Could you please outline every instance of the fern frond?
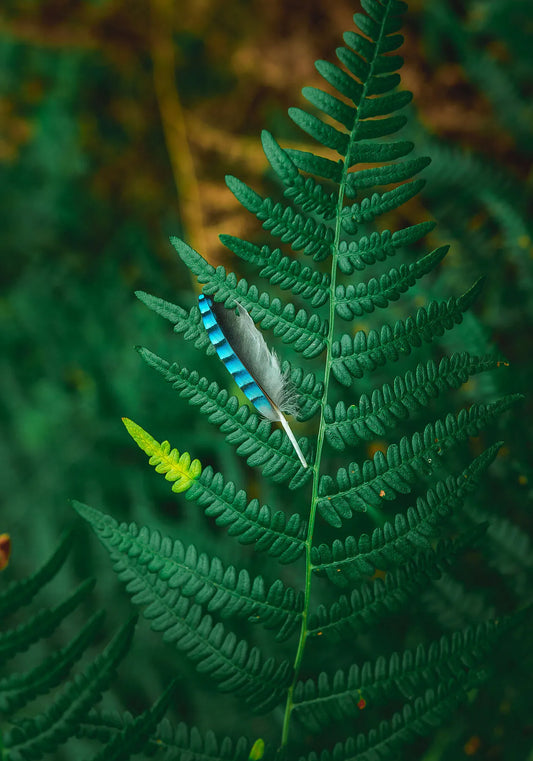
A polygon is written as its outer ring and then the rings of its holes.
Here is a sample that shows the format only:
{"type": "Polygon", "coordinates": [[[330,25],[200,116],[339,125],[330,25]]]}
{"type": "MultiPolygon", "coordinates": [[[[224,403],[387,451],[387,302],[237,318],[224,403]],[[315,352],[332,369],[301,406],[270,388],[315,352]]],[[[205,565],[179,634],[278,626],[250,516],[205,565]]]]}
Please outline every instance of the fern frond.
{"type": "Polygon", "coordinates": [[[339,468],[334,480],[329,474],[322,476],[319,483],[319,497],[318,508],[324,519],[334,527],[339,527],[344,519],[350,518],[354,511],[365,511],[370,507],[381,507],[383,500],[394,500],[398,494],[410,493],[412,484],[420,478],[426,478],[432,471],[432,461],[448,449],[471,436],[475,435],[495,417],[523,397],[519,394],[512,394],[490,404],[473,404],[468,410],[462,409],[456,417],[450,413],[443,419],[427,424],[422,433],[416,432],[411,438],[403,436],[399,443],[389,445],[385,453],[378,450],[372,460],[365,460],[361,466],[352,462],[348,468],[339,468]]]}
{"type": "Polygon", "coordinates": [[[262,551],[286,564],[291,563],[298,559],[304,551],[307,525],[297,513],[287,516],[281,511],[273,512],[268,505],[261,505],[258,499],[248,500],[245,490],[238,490],[232,481],[226,482],[222,474],[214,472],[212,467],[205,468],[200,477],[186,494],[186,499],[198,502],[204,509],[207,516],[216,518],[216,524],[228,528],[228,533],[244,544],[254,543],[255,550],[262,551]]]}
{"type": "Polygon", "coordinates": [[[80,584],[76,590],[67,598],[55,607],[44,609],[30,618],[24,623],[13,629],[9,629],[0,633],[0,666],[19,652],[23,652],[40,639],[49,636],[74,609],[83,601],[94,586],[94,579],[89,579],[80,584]]]}
{"type": "MultiPolygon", "coordinates": [[[[533,570],[533,554],[531,546],[531,540],[526,531],[510,520],[500,516],[492,517],[487,533],[487,542],[490,548],[489,562],[492,567],[497,568],[514,591],[520,595],[530,588],[531,578],[533,570]]],[[[478,515],[484,516],[484,511],[473,510],[469,507],[469,515],[478,519],[478,515]]]]}
{"type": "Polygon", "coordinates": [[[283,290],[290,290],[295,295],[310,301],[313,307],[322,306],[329,299],[329,288],[331,277],[328,273],[321,273],[301,264],[299,261],[288,256],[284,256],[279,248],[272,250],[267,246],[260,247],[242,239],[229,235],[219,235],[221,242],[237,256],[260,267],[259,276],[267,279],[272,285],[276,285],[283,290]]]}
{"type": "MultiPolygon", "coordinates": [[[[321,605],[310,615],[309,626],[310,636],[327,636],[335,640],[361,633],[388,615],[397,611],[411,598],[416,595],[434,579],[440,578],[443,571],[447,570],[458,554],[471,547],[485,531],[487,525],[481,525],[453,540],[441,540],[435,549],[419,553],[414,558],[398,568],[387,572],[384,579],[377,577],[352,590],[349,597],[342,595],[328,607],[321,605]]],[[[338,585],[342,587],[350,586],[349,582],[339,574],[338,585]]]]}
{"type": "Polygon", "coordinates": [[[127,418],[123,418],[123,423],[137,445],[150,457],[149,464],[155,467],[158,473],[164,473],[166,480],[174,482],[171,490],[177,493],[185,491],[190,488],[194,480],[198,478],[202,470],[200,462],[196,459],[191,462],[190,454],[185,452],[180,456],[178,450],[170,448],[170,444],[166,441],[161,444],[135,423],[127,418]]]}
{"type": "Polygon", "coordinates": [[[424,591],[422,598],[427,609],[440,626],[449,630],[453,630],[478,621],[490,619],[496,615],[495,607],[489,601],[483,590],[476,590],[468,588],[466,584],[457,580],[448,573],[433,581],[433,584],[424,591]]]}
{"type": "MultiPolygon", "coordinates": [[[[227,526],[229,534],[237,537],[242,544],[255,543],[256,551],[263,551],[285,563],[293,562],[303,553],[306,530],[306,525],[296,513],[288,518],[280,511],[273,513],[267,505],[260,506],[258,499],[248,500],[244,490],[238,490],[232,482],[226,483],[222,474],[214,472],[209,466],[191,479],[189,475],[184,476],[187,486],[183,489],[183,482],[177,490],[173,484],[172,491],[188,491],[187,499],[198,502],[205,510],[206,516],[215,517],[218,525],[227,526]]],[[[156,451],[156,460],[159,461],[158,449],[159,445],[138,426],[127,420],[127,424],[135,434],[134,438],[149,455],[156,451]]],[[[174,468],[174,460],[167,464],[164,452],[163,470],[157,472],[167,472],[167,467],[174,468]]],[[[182,470],[180,465],[178,477],[182,470]]]]}
{"type": "MultiPolygon", "coordinates": [[[[272,431],[272,424],[251,410],[247,404],[240,405],[236,397],[230,396],[225,389],[220,389],[216,382],[211,382],[186,368],[180,369],[176,363],[171,365],[146,349],[138,348],[139,353],[146,362],[160,372],[167,381],[184,397],[224,433],[226,441],[236,447],[237,453],[245,458],[249,465],[261,465],[263,474],[278,483],[289,481],[289,488],[294,489],[298,488],[311,476],[312,468],[303,468],[300,464],[290,441],[279,428],[272,431]]],[[[300,437],[298,442],[308,462],[312,463],[313,459],[307,437],[300,437]]]]}
{"type": "Polygon", "coordinates": [[[434,229],[436,223],[430,222],[422,222],[394,232],[384,229],[381,233],[373,232],[368,236],[364,236],[352,241],[341,241],[339,245],[339,253],[338,260],[339,268],[344,274],[351,275],[356,271],[361,271],[379,261],[383,261],[387,258],[395,256],[400,248],[414,244],[434,229]]]}
{"type": "Polygon", "coordinates": [[[347,671],[339,670],[332,676],[322,671],[316,679],[297,682],[294,691],[294,703],[298,716],[309,730],[318,731],[332,722],[355,716],[359,711],[358,703],[363,698],[367,706],[402,697],[412,700],[430,681],[435,684],[455,679],[462,680],[466,671],[477,670],[507,627],[498,621],[489,621],[442,637],[425,646],[421,644],[414,650],[404,650],[401,654],[394,652],[390,657],[380,656],[373,662],[367,661],[360,665],[352,664],[347,671]]]}
{"type": "MultiPolygon", "coordinates": [[[[181,721],[175,728],[167,719],[163,719],[149,738],[146,747],[146,752],[151,754],[156,751],[165,751],[165,761],[181,761],[184,757],[191,761],[248,761],[251,743],[247,738],[242,736],[235,740],[229,737],[218,739],[211,730],[202,733],[195,727],[190,727],[181,721]]],[[[120,714],[116,712],[97,712],[93,710],[79,728],[78,737],[93,739],[108,743],[132,726],[136,720],[130,713],[120,714]]]]}
{"type": "Polygon", "coordinates": [[[292,344],[295,351],[301,352],[304,357],[312,358],[321,353],[325,347],[325,337],[328,331],[328,325],[316,314],[309,315],[304,309],[296,310],[293,304],[289,302],[284,306],[278,298],[273,299],[265,292],[259,293],[254,285],[249,286],[245,279],[237,280],[234,273],[227,273],[223,266],[213,267],[201,255],[178,238],[172,237],[171,242],[184,262],[204,285],[203,293],[213,295],[218,302],[223,302],[229,308],[234,307],[236,301],[246,309],[254,321],[259,323],[263,329],[272,329],[275,336],[281,337],[283,343],[292,344]]]}
{"type": "MultiPolygon", "coordinates": [[[[326,220],[331,219],[336,215],[338,202],[336,193],[329,192],[312,177],[304,177],[299,173],[298,168],[287,151],[282,148],[268,131],[263,130],[261,134],[263,149],[268,160],[274,171],[285,187],[284,195],[289,198],[304,211],[313,212],[321,216],[326,220]]],[[[341,179],[335,164],[334,176],[337,181],[341,179]]]]}
{"type": "Polygon", "coordinates": [[[269,231],[271,235],[278,238],[284,243],[289,243],[294,251],[300,251],[305,255],[312,256],[314,261],[322,261],[330,256],[334,237],[334,230],[322,223],[317,222],[313,217],[296,212],[290,205],[279,202],[274,203],[271,198],[264,198],[238,178],[228,175],[226,179],[226,183],[239,202],[249,211],[253,213],[263,224],[263,228],[269,231]]]}
{"type": "Polygon", "coordinates": [[[419,179],[404,183],[393,189],[382,193],[375,193],[364,198],[359,202],[344,207],[341,217],[341,223],[343,230],[348,234],[353,235],[359,230],[359,225],[371,223],[379,217],[395,210],[414,197],[421,191],[425,184],[425,180],[419,179]]]}
{"type": "Polygon", "coordinates": [[[423,696],[417,697],[413,702],[406,703],[401,711],[394,714],[390,720],[383,720],[377,729],[373,729],[366,735],[362,734],[335,745],[332,751],[323,750],[318,757],[314,751],[307,756],[301,756],[298,761],[373,761],[377,758],[387,760],[397,758],[397,751],[403,746],[418,737],[427,735],[443,722],[461,703],[467,701],[467,692],[481,683],[485,677],[482,671],[471,675],[463,675],[460,680],[455,679],[439,684],[437,688],[426,690],[423,696]]]}
{"type": "Polygon", "coordinates": [[[68,531],[63,536],[57,548],[46,562],[33,574],[21,580],[13,581],[5,586],[0,593],[0,619],[7,615],[15,612],[30,602],[37,593],[43,588],[45,584],[53,578],[62,566],[72,546],[72,532],[68,531]]]}
{"type": "Polygon", "coordinates": [[[18,710],[35,697],[46,693],[53,687],[60,683],[69,672],[72,666],[80,659],[82,654],[94,639],[94,634],[100,626],[104,615],[102,610],[93,615],[74,638],[64,647],[55,651],[34,668],[24,673],[15,673],[0,680],[0,711],[11,713],[18,710]]]}
{"type": "Polygon", "coordinates": [[[365,394],[360,395],[358,402],[347,407],[341,400],[334,409],[329,404],[324,407],[325,435],[330,445],[337,450],[343,450],[348,446],[354,446],[362,440],[371,440],[378,436],[385,436],[388,429],[393,428],[402,420],[407,418],[413,413],[426,406],[443,391],[457,388],[475,374],[498,367],[502,360],[492,357],[473,357],[467,351],[443,357],[439,363],[429,359],[424,365],[419,363],[414,371],[407,371],[404,376],[396,376],[391,385],[387,384],[375,389],[370,397],[365,394]]]}
{"type": "MultiPolygon", "coordinates": [[[[136,589],[137,570],[139,566],[145,567],[147,572],[159,580],[159,593],[192,598],[210,613],[217,612],[224,618],[236,616],[260,623],[268,629],[278,629],[277,639],[285,639],[290,635],[298,622],[303,605],[303,595],[286,586],[278,579],[268,587],[261,576],[251,577],[245,569],[238,570],[233,566],[225,567],[218,557],[209,558],[205,553],[199,553],[194,545],[184,546],[182,542],[162,536],[157,530],[151,531],[147,527],[139,528],[135,523],[119,525],[114,518],[75,502],[75,507],[80,514],[89,521],[95,532],[119,568],[118,576],[126,585],[138,605],[151,602],[149,593],[146,600],[136,589]]],[[[150,618],[149,608],[144,614],[150,618]]]]}
{"type": "Polygon", "coordinates": [[[70,682],[66,684],[61,693],[45,711],[31,718],[19,719],[17,724],[4,735],[4,746],[8,749],[10,761],[23,761],[34,758],[41,758],[41,754],[53,751],[75,734],[78,725],[87,713],[88,709],[98,701],[112,679],[116,666],[124,656],[130,645],[134,629],[135,621],[131,621],[122,627],[102,653],[93,660],[83,673],[79,674],[70,682]]]}
{"type": "Polygon", "coordinates": [[[312,548],[311,555],[314,571],[326,573],[334,583],[352,583],[374,573],[376,569],[393,567],[404,562],[418,551],[431,549],[429,538],[437,534],[439,524],[462,505],[467,495],[476,489],[483,474],[497,455],[503,442],[498,442],[481,454],[457,477],[450,477],[445,481],[439,481],[428,490],[424,498],[420,497],[416,500],[416,506],[408,508],[405,514],[399,512],[392,522],[386,521],[382,527],[377,527],[370,536],[363,533],[357,538],[349,536],[342,541],[336,539],[331,546],[324,544],[312,548]]]}
{"type": "MultiPolygon", "coordinates": [[[[347,177],[347,195],[356,196],[359,190],[382,185],[394,184],[404,182],[427,167],[430,163],[430,158],[423,156],[395,164],[389,164],[349,173],[347,177]]],[[[404,93],[398,93],[399,96],[404,93]]]]}
{"type": "Polygon", "coordinates": [[[411,264],[401,264],[399,269],[392,268],[378,278],[372,278],[367,282],[359,282],[356,286],[349,284],[348,286],[340,285],[336,286],[335,303],[335,309],[338,315],[347,321],[351,321],[354,317],[373,312],[377,308],[387,307],[390,301],[398,300],[402,294],[415,284],[418,279],[432,270],[444,257],[450,246],[442,246],[429,253],[411,264]]]}
{"type": "Polygon", "coordinates": [[[452,297],[445,302],[431,301],[428,306],[419,308],[414,318],[410,317],[405,321],[399,320],[392,326],[386,323],[379,332],[372,330],[367,333],[362,330],[357,332],[354,337],[344,334],[339,341],[335,341],[332,346],[332,371],[336,379],[344,386],[350,386],[355,378],[360,378],[366,373],[389,361],[397,361],[400,355],[410,354],[412,347],[420,346],[424,342],[429,342],[462,321],[464,312],[473,302],[482,288],[483,280],[481,277],[471,288],[458,298],[452,297]]]}
{"type": "Polygon", "coordinates": [[[140,752],[149,744],[153,743],[151,736],[155,731],[157,726],[173,699],[176,688],[176,681],[171,683],[150,709],[140,715],[125,722],[123,728],[113,736],[91,761],[128,761],[132,755],[140,752]]]}
{"type": "MultiPolygon", "coordinates": [[[[250,647],[246,641],[240,640],[231,632],[227,632],[221,622],[215,623],[210,615],[204,613],[201,605],[182,595],[180,588],[173,588],[164,571],[166,558],[155,558],[154,566],[158,571],[151,572],[149,563],[154,554],[143,541],[139,556],[133,548],[133,557],[122,551],[121,535],[126,551],[130,545],[129,536],[135,536],[138,528],[133,524],[129,535],[125,529],[114,539],[116,520],[80,503],[74,503],[75,508],[91,525],[105,546],[109,549],[117,574],[125,582],[134,602],[141,605],[149,604],[143,615],[150,621],[152,629],[161,632],[164,640],[173,644],[192,660],[198,670],[210,676],[223,691],[232,692],[243,698],[256,710],[266,711],[278,702],[286,690],[291,675],[290,664],[286,660],[276,664],[274,658],[264,659],[257,647],[250,647]]],[[[157,544],[160,538],[155,532],[152,537],[157,544]]]]}
{"type": "Polygon", "coordinates": [[[193,761],[243,761],[248,761],[251,744],[247,738],[241,737],[235,740],[228,737],[219,740],[212,731],[202,732],[195,727],[189,728],[185,723],[180,723],[174,728],[167,720],[163,720],[158,731],[157,743],[166,750],[165,761],[178,761],[184,757],[193,761]]]}

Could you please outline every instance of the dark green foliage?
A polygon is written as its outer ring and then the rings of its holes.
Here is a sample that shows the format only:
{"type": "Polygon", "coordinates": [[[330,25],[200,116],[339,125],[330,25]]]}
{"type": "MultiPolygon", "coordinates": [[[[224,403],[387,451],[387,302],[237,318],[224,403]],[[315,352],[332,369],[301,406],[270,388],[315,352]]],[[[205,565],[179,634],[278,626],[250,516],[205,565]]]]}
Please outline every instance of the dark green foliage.
{"type": "MultiPolygon", "coordinates": [[[[135,718],[128,714],[124,719],[124,727],[112,737],[95,757],[92,761],[126,761],[143,746],[147,745],[148,738],[150,738],[150,745],[155,745],[157,741],[152,736],[175,694],[175,686],[173,682],[152,707],[143,714],[135,718]]],[[[78,732],[78,736],[86,736],[82,727],[78,732]]]]}
{"type": "MultiPolygon", "coordinates": [[[[204,605],[209,613],[218,612],[224,617],[238,616],[260,623],[268,629],[278,629],[277,640],[285,639],[295,630],[303,605],[303,597],[278,579],[267,587],[261,575],[251,578],[246,570],[237,571],[232,565],[225,569],[218,557],[211,559],[204,553],[199,554],[193,545],[186,547],[178,540],[172,540],[144,527],[140,529],[134,524],[119,526],[115,520],[76,502],[77,511],[89,521],[116,562],[115,569],[139,604],[154,604],[145,611],[146,618],[154,619],[164,611],[156,601],[156,594],[173,600],[167,604],[169,611],[174,604],[179,605],[179,597],[191,598],[200,605],[204,605]],[[123,556],[135,562],[135,568],[123,556]],[[152,599],[150,588],[155,591],[152,599]]],[[[154,627],[160,629],[163,624],[159,618],[154,627]]]]}
{"type": "MultiPolygon", "coordinates": [[[[354,632],[359,633],[381,621],[385,617],[405,606],[410,597],[421,591],[430,581],[439,579],[443,571],[449,567],[460,553],[476,539],[475,533],[468,533],[458,541],[442,540],[434,550],[418,552],[415,560],[409,560],[386,574],[384,581],[379,577],[372,581],[364,581],[352,591],[350,597],[342,595],[328,608],[321,604],[310,617],[309,630],[311,635],[318,636],[329,635],[335,641],[347,636],[354,632]]],[[[372,565],[363,558],[357,558],[360,563],[347,564],[347,568],[354,569],[353,580],[359,582],[362,578],[368,578],[372,565]]],[[[337,569],[331,569],[330,579],[343,588],[349,585],[350,574],[343,575],[342,565],[337,579],[334,575],[337,569]]]]}
{"type": "MultiPolygon", "coordinates": [[[[2,728],[2,759],[9,761],[38,760],[58,751],[61,746],[79,733],[81,724],[90,708],[97,704],[115,676],[116,669],[130,647],[136,620],[131,620],[120,629],[106,647],[69,680],[69,674],[94,641],[104,615],[103,611],[96,611],[67,645],[58,648],[34,666],[26,666],[23,672],[14,671],[0,679],[0,710],[4,724],[2,728]],[[49,695],[45,709],[35,708],[34,700],[42,695],[49,695]]],[[[94,583],[89,580],[64,602],[51,610],[45,609],[30,617],[25,617],[24,623],[5,629],[0,634],[4,672],[8,662],[20,653],[27,651],[34,643],[52,636],[65,622],[75,608],[85,600],[94,583]]],[[[72,535],[67,535],[47,562],[36,572],[26,579],[12,582],[2,593],[3,622],[15,615],[18,609],[32,601],[62,568],[72,543],[72,535]]],[[[172,684],[166,692],[146,714],[132,721],[131,725],[95,755],[92,759],[129,759],[132,753],[142,749],[168,706],[174,688],[172,684]]]]}
{"type": "Polygon", "coordinates": [[[380,507],[384,500],[391,501],[399,494],[409,493],[413,484],[421,479],[428,479],[435,467],[434,462],[448,449],[469,436],[475,436],[492,418],[520,399],[518,394],[488,405],[474,404],[468,410],[462,409],[457,417],[451,414],[444,419],[427,425],[422,432],[416,432],[411,438],[403,437],[398,444],[389,445],[385,454],[378,449],[372,460],[366,460],[360,465],[353,462],[346,468],[340,468],[334,476],[325,475],[320,478],[318,490],[319,500],[317,504],[319,512],[332,526],[341,527],[343,519],[349,519],[355,511],[365,511],[372,507],[380,507]]]}
{"type": "Polygon", "coordinates": [[[331,681],[327,673],[323,672],[314,680],[296,683],[294,693],[295,709],[299,718],[314,732],[331,722],[356,715],[359,711],[358,704],[363,696],[367,704],[384,703],[392,698],[401,696],[412,699],[429,680],[435,683],[464,678],[466,672],[478,668],[505,627],[493,621],[443,637],[426,647],[419,645],[415,651],[405,650],[401,655],[395,652],[388,658],[381,656],[373,663],[366,662],[361,665],[353,664],[347,671],[337,670],[331,681]]]}
{"type": "Polygon", "coordinates": [[[443,391],[458,387],[475,373],[498,367],[499,361],[491,357],[480,358],[471,356],[466,352],[442,358],[438,365],[431,359],[425,365],[417,364],[415,371],[409,371],[402,377],[398,376],[394,378],[392,385],[386,384],[374,390],[370,399],[366,394],[361,394],[357,404],[352,404],[347,408],[342,401],[338,402],[334,410],[328,404],[323,411],[326,424],[326,437],[330,445],[336,449],[343,450],[348,446],[354,446],[361,440],[370,440],[378,436],[386,435],[387,429],[396,427],[400,421],[408,418],[410,414],[426,406],[443,391]]]}
{"type": "Polygon", "coordinates": [[[464,312],[472,303],[481,290],[483,280],[480,280],[459,298],[452,297],[445,302],[430,301],[427,308],[422,307],[418,309],[414,318],[409,317],[404,321],[397,321],[394,325],[384,324],[380,330],[362,331],[358,331],[353,338],[347,334],[343,334],[340,340],[335,341],[332,348],[332,371],[339,382],[346,386],[350,386],[353,378],[361,378],[364,374],[389,361],[397,361],[402,355],[409,354],[413,347],[418,347],[424,342],[430,342],[462,321],[464,312]]]}
{"type": "MultiPolygon", "coordinates": [[[[223,761],[248,761],[250,748],[249,742],[244,736],[235,741],[228,737],[218,740],[212,731],[202,733],[195,727],[190,728],[183,722],[174,727],[165,718],[159,725],[157,735],[152,737],[147,748],[151,755],[157,750],[164,750],[166,761],[176,761],[185,757],[191,761],[203,761],[207,758],[223,761]]],[[[94,716],[90,715],[80,728],[80,734],[85,737],[95,738],[108,743],[124,736],[131,737],[135,731],[135,725],[140,721],[129,714],[114,714],[107,713],[94,716]]]]}
{"type": "MultiPolygon", "coordinates": [[[[315,150],[283,149],[268,131],[262,133],[263,150],[284,191],[282,201],[229,176],[226,185],[266,230],[256,243],[225,234],[221,242],[240,259],[245,277],[213,264],[183,240],[173,237],[171,243],[204,292],[230,310],[238,301],[285,358],[282,367],[300,401],[292,426],[310,467],[302,467],[285,433],[231,393],[190,293],[181,305],[138,291],[139,300],[174,325],[176,362],[143,347],[138,354],[191,406],[178,444],[201,458],[187,421],[204,418],[212,428],[201,447],[207,461],[178,504],[191,520],[172,530],[142,521],[124,522],[78,502],[75,506],[108,550],[117,576],[154,631],[175,651],[161,660],[185,686],[194,668],[199,672],[194,692],[209,683],[229,696],[219,696],[221,725],[235,712],[228,732],[236,735],[244,724],[252,739],[217,739],[213,733],[159,722],[173,694],[172,688],[138,717],[89,710],[107,686],[132,637],[130,624],[35,718],[18,720],[4,737],[8,760],[39,757],[75,735],[101,743],[93,759],[126,759],[139,752],[181,761],[276,759],[380,761],[414,757],[424,745],[420,738],[436,731],[461,702],[473,711],[473,696],[501,665],[495,653],[520,620],[510,612],[526,601],[532,566],[528,538],[509,517],[495,517],[484,496],[490,463],[503,464],[499,417],[522,397],[499,387],[500,352],[489,353],[472,306],[481,292],[483,265],[455,280],[444,262],[449,247],[431,221],[412,222],[407,207],[433,176],[427,157],[412,154],[414,142],[393,137],[405,124],[411,94],[398,89],[403,3],[393,0],[362,0],[367,15],[354,15],[359,32],[348,31],[337,54],[340,65],[320,60],[316,68],[337,94],[314,87],[303,88],[311,110],[289,109],[292,121],[319,144],[315,150]],[[472,592],[471,585],[488,570],[508,575],[513,597],[502,601],[494,589],[472,592]]],[[[3,679],[1,707],[11,712],[59,684],[93,638],[101,616],[95,614],[56,653],[22,675],[3,679]]],[[[456,172],[450,170],[469,204],[482,202],[504,226],[509,240],[530,230],[507,195],[500,204],[497,185],[475,165],[456,172]]],[[[46,636],[87,596],[89,581],[0,640],[0,653],[21,652],[39,637],[46,636]]],[[[61,562],[61,552],[46,570],[0,599],[7,611],[19,597],[28,603],[61,562]]],[[[180,710],[192,712],[185,687],[180,710]]],[[[106,510],[119,518],[121,498],[106,510]]],[[[127,492],[143,494],[134,478],[127,492]]],[[[186,407],[176,398],[177,416],[186,407]]]]}
{"type": "MultiPolygon", "coordinates": [[[[284,249],[223,235],[220,240],[243,261],[266,290],[220,265],[215,267],[183,240],[171,238],[174,248],[209,296],[231,310],[237,303],[294,358],[283,366],[299,398],[307,435],[297,437],[310,467],[302,467],[286,434],[201,372],[140,347],[141,357],[213,425],[246,463],[280,486],[280,508],[262,503],[209,466],[192,482],[185,496],[239,541],[288,566],[304,559],[305,572],[296,564],[287,578],[267,583],[264,576],[147,527],[124,523],[79,503],[76,510],[91,524],[111,556],[116,573],[153,627],[223,691],[232,692],[255,711],[265,712],[286,704],[278,758],[305,752],[305,739],[291,723],[292,714],[315,733],[338,721],[343,734],[364,703],[374,712],[365,732],[321,752],[320,759],[395,759],[402,746],[437,726],[487,678],[486,666],[502,633],[514,622],[489,620],[447,635],[433,634],[420,644],[336,667],[331,653],[317,672],[305,647],[307,640],[326,649],[329,642],[352,642],[383,619],[455,583],[445,575],[461,555],[485,534],[486,524],[465,518],[464,502],[477,491],[502,444],[485,445],[474,459],[464,455],[465,445],[522,397],[516,393],[449,409],[444,399],[475,375],[496,369],[503,363],[496,356],[444,351],[440,339],[460,323],[482,289],[481,277],[460,296],[419,301],[413,313],[410,291],[420,300],[419,280],[434,270],[449,252],[446,244],[414,256],[411,251],[434,226],[429,222],[372,232],[372,224],[413,198],[424,187],[424,179],[412,179],[430,163],[424,156],[402,160],[414,149],[411,142],[389,140],[407,121],[398,111],[408,104],[411,95],[397,90],[402,3],[395,0],[364,0],[365,15],[355,14],[360,33],[348,32],[336,55],[345,68],[319,61],[317,69],[342,97],[311,87],[302,91],[314,111],[293,108],[288,112],[295,123],[321,144],[318,153],[283,149],[266,130],[262,135],[263,149],[273,171],[284,187],[285,201],[264,197],[236,177],[227,177],[228,188],[284,249]],[[286,649],[273,655],[250,623],[261,623],[279,643],[300,632],[293,665],[286,649]],[[350,323],[379,309],[388,311],[382,326],[345,330],[338,318],[350,323]],[[366,513],[378,525],[369,533],[351,534],[356,513],[366,513]],[[314,579],[324,576],[330,590],[324,602],[314,579]],[[360,282],[357,273],[377,265],[382,271],[360,282]],[[360,445],[381,436],[370,457],[360,445]],[[395,706],[380,719],[374,708],[380,704],[395,706]],[[340,155],[338,162],[319,154],[325,147],[340,155]],[[303,658],[312,676],[302,681],[299,676],[303,658]],[[393,376],[393,365],[401,361],[408,368],[393,376]],[[326,442],[339,454],[328,461],[326,442]],[[305,265],[286,249],[310,258],[305,265]],[[389,268],[388,258],[406,259],[389,268]],[[414,491],[413,504],[407,508],[405,498],[414,491]],[[248,624],[242,637],[239,618],[248,624]],[[423,354],[409,365],[411,353],[423,354]],[[397,429],[397,443],[388,438],[397,429]],[[283,297],[271,295],[277,286],[283,297]]],[[[173,324],[176,333],[209,356],[216,373],[214,353],[196,306],[186,309],[140,291],[138,298],[173,324]]]]}
{"type": "Polygon", "coordinates": [[[253,544],[256,551],[265,551],[268,555],[278,558],[281,563],[292,563],[304,552],[304,543],[307,530],[307,525],[298,514],[293,514],[287,518],[286,514],[280,510],[273,512],[268,505],[261,505],[257,499],[248,500],[244,490],[238,490],[232,482],[226,482],[222,474],[215,472],[209,467],[203,470],[199,478],[186,493],[186,499],[196,501],[204,508],[207,516],[216,518],[217,524],[228,528],[228,533],[244,544],[253,544]]]}

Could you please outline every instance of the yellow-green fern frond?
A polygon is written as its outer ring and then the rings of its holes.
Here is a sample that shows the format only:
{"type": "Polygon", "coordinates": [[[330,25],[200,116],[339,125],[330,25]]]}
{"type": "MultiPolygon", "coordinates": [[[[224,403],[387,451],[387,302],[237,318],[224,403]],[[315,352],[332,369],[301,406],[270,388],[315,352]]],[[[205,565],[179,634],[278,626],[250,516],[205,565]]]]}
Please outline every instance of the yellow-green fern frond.
{"type": "Polygon", "coordinates": [[[155,467],[157,473],[164,473],[166,480],[175,482],[172,487],[173,492],[183,492],[190,488],[193,482],[200,475],[202,468],[198,459],[191,460],[190,454],[186,452],[180,455],[177,449],[171,449],[169,442],[165,441],[161,443],[157,442],[154,438],[138,425],[128,418],[123,418],[124,425],[133,439],[142,450],[150,457],[149,464],[155,467]]]}

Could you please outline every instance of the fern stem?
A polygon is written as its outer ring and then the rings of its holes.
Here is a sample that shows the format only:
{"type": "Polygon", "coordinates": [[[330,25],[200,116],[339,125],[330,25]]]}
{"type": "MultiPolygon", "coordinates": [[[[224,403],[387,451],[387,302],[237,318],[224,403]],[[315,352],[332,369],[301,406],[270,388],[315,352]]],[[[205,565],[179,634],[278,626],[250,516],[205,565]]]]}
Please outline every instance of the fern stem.
{"type": "Polygon", "coordinates": [[[324,409],[328,399],[328,392],[332,361],[331,350],[333,341],[335,322],[335,291],[337,268],[338,245],[340,238],[340,222],[344,196],[346,168],[340,184],[336,220],[335,238],[332,247],[332,258],[329,309],[329,328],[326,343],[326,358],[324,374],[324,389],[323,398],[324,402],[321,407],[319,429],[317,439],[317,445],[313,477],[311,505],[305,547],[305,582],[304,603],[299,640],[293,667],[294,672],[293,679],[288,691],[282,733],[281,748],[287,745],[289,733],[290,722],[293,706],[293,694],[305,648],[308,631],[307,623],[310,604],[312,572],[313,568],[311,554],[318,501],[318,488],[320,473],[320,466],[322,451],[325,439],[326,424],[324,414],[324,409]]]}
{"type": "MultiPolygon", "coordinates": [[[[312,572],[313,568],[311,554],[318,501],[318,489],[322,451],[325,439],[326,423],[324,415],[324,410],[327,403],[332,361],[331,353],[334,335],[335,321],[335,295],[338,253],[341,229],[341,213],[343,205],[346,183],[347,168],[345,164],[339,188],[334,239],[332,246],[332,256],[330,290],[328,335],[326,341],[326,357],[324,373],[324,382],[323,403],[321,407],[312,489],[311,503],[307,534],[305,544],[305,582],[304,603],[299,640],[293,667],[294,672],[293,679],[288,691],[282,733],[281,747],[286,746],[288,741],[290,722],[293,706],[293,694],[305,648],[308,631],[307,623],[310,605],[312,572]]],[[[357,120],[351,135],[357,130],[357,120]]]]}
{"type": "MultiPolygon", "coordinates": [[[[318,501],[318,489],[320,474],[321,455],[325,439],[326,424],[324,410],[328,400],[329,383],[333,358],[332,349],[335,327],[336,301],[335,296],[342,213],[348,173],[350,166],[349,160],[343,163],[342,175],[340,179],[336,213],[334,239],[331,245],[332,250],[328,333],[326,341],[326,357],[324,373],[324,383],[323,402],[321,408],[312,487],[312,495],[307,534],[305,544],[305,583],[304,602],[299,639],[293,666],[293,679],[287,693],[280,749],[286,747],[288,742],[291,716],[294,705],[293,699],[294,691],[304,653],[308,632],[308,619],[310,607],[312,574],[313,568],[311,554],[318,501]]],[[[387,7],[375,47],[374,57],[370,63],[368,76],[363,84],[360,102],[366,98],[369,83],[372,79],[390,9],[390,3],[387,7]]],[[[348,151],[348,159],[350,148],[356,140],[358,128],[360,124],[359,109],[358,110],[351,130],[348,151]]]]}

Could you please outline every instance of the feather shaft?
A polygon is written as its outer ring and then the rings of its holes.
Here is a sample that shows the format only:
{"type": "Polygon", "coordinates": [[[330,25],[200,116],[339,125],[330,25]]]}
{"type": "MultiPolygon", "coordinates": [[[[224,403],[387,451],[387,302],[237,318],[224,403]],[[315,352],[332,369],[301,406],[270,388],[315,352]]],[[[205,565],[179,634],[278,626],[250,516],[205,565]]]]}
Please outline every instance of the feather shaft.
{"type": "Polygon", "coordinates": [[[244,307],[237,303],[238,312],[227,308],[201,293],[199,297],[199,306],[202,320],[208,336],[218,355],[238,385],[260,414],[272,421],[281,423],[303,467],[309,467],[286,418],[282,412],[295,413],[297,406],[286,378],[281,371],[279,360],[275,352],[269,349],[261,333],[244,307]]]}

